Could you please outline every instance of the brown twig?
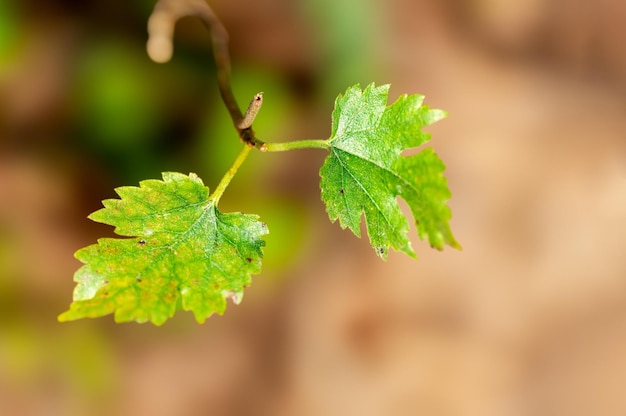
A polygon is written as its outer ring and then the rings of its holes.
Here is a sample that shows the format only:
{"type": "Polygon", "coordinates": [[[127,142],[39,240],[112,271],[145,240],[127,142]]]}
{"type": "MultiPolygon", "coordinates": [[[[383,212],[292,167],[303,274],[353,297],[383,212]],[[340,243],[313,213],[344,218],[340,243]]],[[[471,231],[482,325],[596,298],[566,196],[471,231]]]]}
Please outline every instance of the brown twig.
{"type": "Polygon", "coordinates": [[[255,95],[249,105],[246,112],[241,120],[237,126],[238,129],[246,129],[251,127],[253,122],[261,107],[263,102],[263,94],[262,92],[255,95]]]}
{"type": "Polygon", "coordinates": [[[156,4],[148,22],[148,31],[149,37],[147,45],[148,54],[155,62],[166,62],[171,58],[173,49],[172,42],[176,21],[185,16],[194,16],[200,18],[210,32],[213,48],[213,54],[216,65],[219,90],[223,101],[226,106],[235,127],[241,140],[248,145],[260,148],[264,143],[256,139],[251,126],[262,101],[262,96],[257,93],[244,117],[232,92],[230,75],[231,69],[228,47],[228,33],[216,15],[204,0],[159,0],[156,4]],[[254,112],[250,110],[255,102],[259,104],[254,112]]]}

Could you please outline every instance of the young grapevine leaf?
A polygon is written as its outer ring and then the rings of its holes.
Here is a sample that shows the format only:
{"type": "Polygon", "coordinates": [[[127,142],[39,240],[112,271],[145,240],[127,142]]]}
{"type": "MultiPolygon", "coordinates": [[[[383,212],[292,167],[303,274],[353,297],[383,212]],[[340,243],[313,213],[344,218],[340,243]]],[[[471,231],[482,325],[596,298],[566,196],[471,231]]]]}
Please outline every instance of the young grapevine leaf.
{"type": "Polygon", "coordinates": [[[321,169],[321,194],[331,221],[339,220],[342,229],[348,227],[354,234],[360,237],[361,216],[364,215],[370,242],[379,256],[386,259],[389,247],[416,257],[407,235],[409,225],[398,204],[397,197],[401,197],[408,203],[416,224],[419,237],[423,239],[427,238],[431,246],[441,250],[445,244],[456,248],[460,247],[454,238],[449,226],[451,213],[446,204],[451,195],[443,174],[445,166],[432,149],[426,149],[414,155],[402,156],[404,150],[418,147],[430,139],[430,135],[422,132],[421,128],[446,117],[445,111],[430,109],[422,103],[424,97],[420,95],[400,96],[393,105],[387,106],[389,85],[377,86],[371,84],[363,91],[358,85],[348,88],[345,94],[338,96],[332,116],[331,136],[329,140],[330,152],[321,169]]]}
{"type": "Polygon", "coordinates": [[[157,325],[162,324],[179,309],[192,311],[199,323],[215,312],[222,314],[226,307],[226,299],[231,297],[237,304],[241,299],[244,287],[250,285],[251,275],[260,273],[264,242],[261,237],[268,232],[266,225],[258,221],[258,216],[239,213],[221,213],[209,195],[209,190],[195,174],[163,173],[163,180],[143,180],[138,187],[121,187],[116,190],[121,199],[104,200],[104,208],[89,216],[92,220],[115,226],[115,233],[132,239],[102,238],[95,244],[77,251],[76,257],[85,264],[76,272],[74,279],[77,283],[69,310],[59,316],[60,322],[89,317],[97,317],[113,313],[116,322],[136,321],[143,322],[150,321],[157,325]]]}

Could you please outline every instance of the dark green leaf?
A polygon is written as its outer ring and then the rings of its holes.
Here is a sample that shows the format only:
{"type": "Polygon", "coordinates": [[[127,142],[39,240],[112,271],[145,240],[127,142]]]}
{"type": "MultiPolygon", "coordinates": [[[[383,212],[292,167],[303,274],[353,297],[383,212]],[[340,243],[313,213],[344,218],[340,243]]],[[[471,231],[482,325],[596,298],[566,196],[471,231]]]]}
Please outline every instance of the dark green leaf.
{"type": "Polygon", "coordinates": [[[371,84],[364,91],[358,86],[353,86],[337,98],[333,112],[329,154],[320,170],[322,198],[332,221],[339,219],[342,228],[349,228],[355,235],[360,236],[361,217],[364,215],[370,242],[379,256],[386,259],[389,246],[415,257],[407,235],[409,225],[398,204],[397,197],[402,197],[408,204],[415,220],[420,238],[428,240],[432,247],[442,249],[445,244],[460,248],[449,229],[450,211],[446,204],[451,195],[443,174],[445,165],[430,148],[408,157],[402,156],[404,150],[418,147],[430,139],[430,135],[423,132],[421,128],[446,117],[445,111],[430,109],[422,103],[424,97],[420,95],[400,96],[392,106],[387,106],[389,85],[377,87],[371,84]]]}

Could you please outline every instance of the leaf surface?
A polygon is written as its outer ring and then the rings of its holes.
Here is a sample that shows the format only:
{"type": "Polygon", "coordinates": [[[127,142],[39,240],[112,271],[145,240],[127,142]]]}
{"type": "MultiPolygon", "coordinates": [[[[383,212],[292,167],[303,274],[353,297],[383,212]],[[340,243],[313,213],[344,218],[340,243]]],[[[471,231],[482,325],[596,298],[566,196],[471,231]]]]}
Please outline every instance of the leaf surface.
{"type": "Polygon", "coordinates": [[[209,190],[195,174],[187,175],[169,172],[163,174],[163,180],[143,180],[138,187],[122,187],[115,190],[121,199],[104,200],[104,208],[89,216],[92,220],[114,226],[117,234],[131,238],[101,238],[98,243],[76,251],[76,257],[85,264],[75,273],[74,279],[77,283],[69,310],[59,316],[60,322],[89,317],[97,317],[113,313],[116,322],[136,321],[143,322],[150,321],[160,326],[179,309],[192,311],[199,323],[215,312],[222,314],[226,307],[226,299],[231,298],[237,303],[241,300],[244,288],[250,284],[252,274],[260,273],[264,242],[261,237],[268,232],[266,225],[258,221],[258,216],[239,213],[221,213],[209,197],[209,190]]]}
{"type": "Polygon", "coordinates": [[[380,257],[386,259],[389,247],[416,257],[407,235],[409,224],[398,203],[397,197],[401,197],[407,202],[415,221],[419,237],[428,240],[431,246],[441,250],[445,244],[460,249],[449,227],[451,213],[446,204],[451,195],[444,174],[445,166],[431,148],[410,156],[402,156],[403,151],[420,146],[430,140],[430,135],[422,131],[422,127],[429,125],[445,117],[447,113],[423,105],[423,95],[402,95],[392,105],[387,106],[389,85],[377,86],[371,84],[363,91],[358,85],[351,87],[336,99],[332,120],[331,136],[328,140],[330,152],[320,171],[321,181],[321,195],[331,221],[338,220],[342,228],[348,228],[360,238],[361,217],[364,216],[370,243],[380,257]]]}

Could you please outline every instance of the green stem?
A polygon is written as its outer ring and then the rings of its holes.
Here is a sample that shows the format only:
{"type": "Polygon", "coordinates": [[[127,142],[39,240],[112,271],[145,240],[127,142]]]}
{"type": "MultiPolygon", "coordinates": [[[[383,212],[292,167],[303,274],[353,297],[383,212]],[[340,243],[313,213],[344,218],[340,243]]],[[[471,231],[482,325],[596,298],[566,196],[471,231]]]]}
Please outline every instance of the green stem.
{"type": "Polygon", "coordinates": [[[244,147],[238,155],[233,164],[225,174],[214,191],[209,198],[209,200],[213,201],[216,206],[224,192],[237,172],[239,168],[243,163],[247,157],[253,147],[247,144],[244,144],[244,147]]]}
{"type": "Polygon", "coordinates": [[[327,140],[300,140],[296,141],[277,143],[263,143],[259,146],[259,150],[263,152],[279,152],[292,150],[299,149],[312,148],[329,149],[330,145],[327,140]]]}
{"type": "Polygon", "coordinates": [[[259,140],[255,145],[249,143],[245,143],[243,148],[229,169],[222,178],[212,194],[208,198],[217,206],[220,199],[240,167],[246,159],[251,150],[256,147],[263,152],[279,152],[299,149],[314,148],[329,149],[330,145],[327,140],[303,140],[279,143],[265,143],[259,140]]]}

